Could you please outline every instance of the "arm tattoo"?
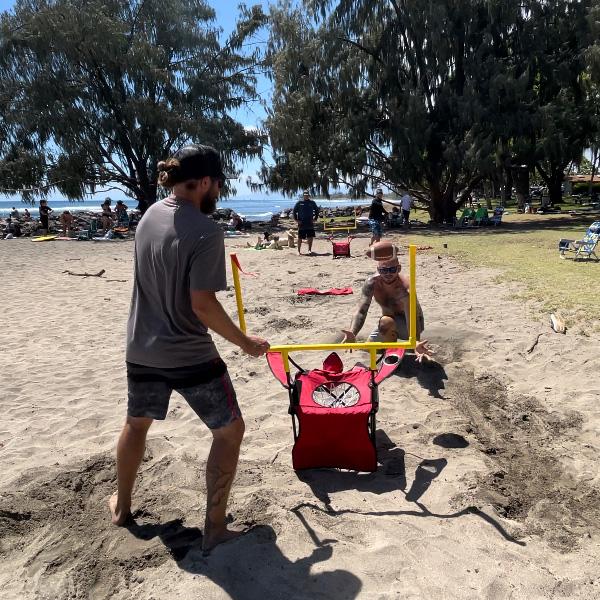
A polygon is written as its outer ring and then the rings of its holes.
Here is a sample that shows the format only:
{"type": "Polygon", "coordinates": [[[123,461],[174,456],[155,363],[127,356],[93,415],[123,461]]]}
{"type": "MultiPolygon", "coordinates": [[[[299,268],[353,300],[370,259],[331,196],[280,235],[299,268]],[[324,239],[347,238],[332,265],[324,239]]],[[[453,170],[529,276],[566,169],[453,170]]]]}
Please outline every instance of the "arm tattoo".
{"type": "Polygon", "coordinates": [[[357,311],[352,320],[351,326],[351,330],[356,336],[363,326],[368,312],[373,295],[374,287],[373,277],[369,277],[364,284],[362,289],[360,303],[357,311]]]}

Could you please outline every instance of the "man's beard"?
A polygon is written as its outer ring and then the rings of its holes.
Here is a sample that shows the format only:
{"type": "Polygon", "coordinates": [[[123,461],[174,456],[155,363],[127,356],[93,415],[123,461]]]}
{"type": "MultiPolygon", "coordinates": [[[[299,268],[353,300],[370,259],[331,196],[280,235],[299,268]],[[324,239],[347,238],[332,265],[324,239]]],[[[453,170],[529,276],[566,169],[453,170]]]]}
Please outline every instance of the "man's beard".
{"type": "Polygon", "coordinates": [[[216,209],[218,198],[218,194],[213,196],[212,194],[212,190],[208,190],[205,195],[201,198],[200,203],[200,208],[201,212],[208,215],[212,215],[216,209]]]}

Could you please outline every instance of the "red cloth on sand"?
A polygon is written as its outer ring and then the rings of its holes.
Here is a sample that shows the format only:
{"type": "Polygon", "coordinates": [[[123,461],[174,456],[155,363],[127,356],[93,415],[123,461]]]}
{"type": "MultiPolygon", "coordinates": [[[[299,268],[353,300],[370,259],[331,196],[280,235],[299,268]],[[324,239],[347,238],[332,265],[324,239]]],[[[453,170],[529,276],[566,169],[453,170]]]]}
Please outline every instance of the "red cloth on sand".
{"type": "Polygon", "coordinates": [[[297,293],[299,295],[344,295],[353,294],[352,288],[348,287],[344,288],[333,288],[326,290],[319,290],[315,288],[303,288],[298,290],[297,293]]]}

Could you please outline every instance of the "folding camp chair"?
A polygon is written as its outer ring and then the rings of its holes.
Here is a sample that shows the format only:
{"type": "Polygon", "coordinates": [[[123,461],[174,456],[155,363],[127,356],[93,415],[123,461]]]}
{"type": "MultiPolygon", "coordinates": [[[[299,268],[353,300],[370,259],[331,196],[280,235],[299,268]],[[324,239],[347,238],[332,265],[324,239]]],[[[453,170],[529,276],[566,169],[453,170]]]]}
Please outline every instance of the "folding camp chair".
{"type": "MultiPolygon", "coordinates": [[[[398,367],[406,349],[417,348],[416,245],[409,245],[409,273],[410,277],[409,298],[410,311],[408,339],[400,342],[381,342],[317,344],[272,345],[267,355],[268,363],[275,377],[288,390],[289,406],[294,431],[293,464],[295,469],[327,467],[371,472],[377,469],[375,437],[375,417],[378,407],[378,385],[398,367]],[[307,371],[294,362],[288,354],[292,352],[339,350],[366,350],[369,354],[369,367],[358,364],[348,371],[344,371],[342,361],[336,353],[329,354],[321,369],[307,371]],[[377,358],[378,351],[385,351],[384,357],[377,358]],[[293,376],[290,364],[298,371],[293,376]]],[[[240,329],[247,331],[239,273],[243,272],[236,254],[231,254],[231,262],[240,329]]]]}
{"type": "Polygon", "coordinates": [[[78,233],[77,239],[86,241],[91,240],[97,235],[98,229],[98,222],[96,218],[90,220],[89,226],[87,230],[83,230],[78,233]]]}
{"type": "Polygon", "coordinates": [[[493,214],[490,219],[490,224],[496,226],[500,225],[503,217],[504,209],[503,207],[496,207],[494,210],[493,214]]]}
{"type": "Polygon", "coordinates": [[[474,225],[479,226],[490,225],[490,220],[488,214],[487,207],[482,206],[477,209],[473,218],[474,221],[474,225]]]}
{"type": "Polygon", "coordinates": [[[457,220],[455,226],[458,227],[466,227],[471,219],[475,219],[475,211],[471,208],[465,208],[460,216],[457,220]]]}
{"type": "Polygon", "coordinates": [[[324,232],[331,232],[345,230],[347,235],[345,240],[336,239],[333,233],[330,233],[328,239],[332,243],[333,255],[333,259],[344,257],[351,257],[350,248],[351,240],[355,238],[350,235],[350,230],[355,230],[357,227],[356,215],[341,217],[329,217],[323,219],[324,232]]]}
{"type": "Polygon", "coordinates": [[[379,369],[375,372],[360,364],[344,372],[342,361],[336,353],[331,353],[323,363],[323,368],[306,371],[288,357],[288,360],[299,370],[293,378],[285,369],[282,354],[278,352],[268,352],[267,359],[273,374],[288,391],[289,399],[289,413],[292,417],[294,440],[292,459],[294,469],[298,470],[314,468],[339,468],[369,472],[377,470],[377,457],[375,440],[376,418],[379,403],[378,396],[378,385],[395,371],[403,356],[404,349],[395,348],[386,350],[379,363],[379,369]]]}
{"type": "Polygon", "coordinates": [[[344,257],[351,257],[351,253],[350,248],[351,240],[355,238],[348,234],[346,240],[336,239],[332,235],[327,239],[332,243],[333,259],[344,257]]]}
{"type": "Polygon", "coordinates": [[[598,261],[600,259],[596,253],[596,249],[600,238],[600,221],[596,221],[591,224],[582,240],[563,239],[559,240],[559,253],[561,258],[565,258],[565,253],[570,252],[574,253],[574,260],[593,258],[598,261]]]}

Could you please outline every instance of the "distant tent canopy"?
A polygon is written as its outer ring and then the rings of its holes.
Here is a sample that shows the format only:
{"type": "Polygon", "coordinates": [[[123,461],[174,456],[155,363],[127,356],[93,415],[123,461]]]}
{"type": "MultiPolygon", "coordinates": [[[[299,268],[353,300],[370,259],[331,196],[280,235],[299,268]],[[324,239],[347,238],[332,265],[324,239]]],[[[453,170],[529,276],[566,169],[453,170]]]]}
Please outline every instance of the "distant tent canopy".
{"type": "Polygon", "coordinates": [[[593,177],[591,174],[585,174],[569,175],[565,177],[565,180],[571,182],[571,184],[588,184],[592,182],[596,183],[600,182],[600,174],[596,173],[593,177]]]}

